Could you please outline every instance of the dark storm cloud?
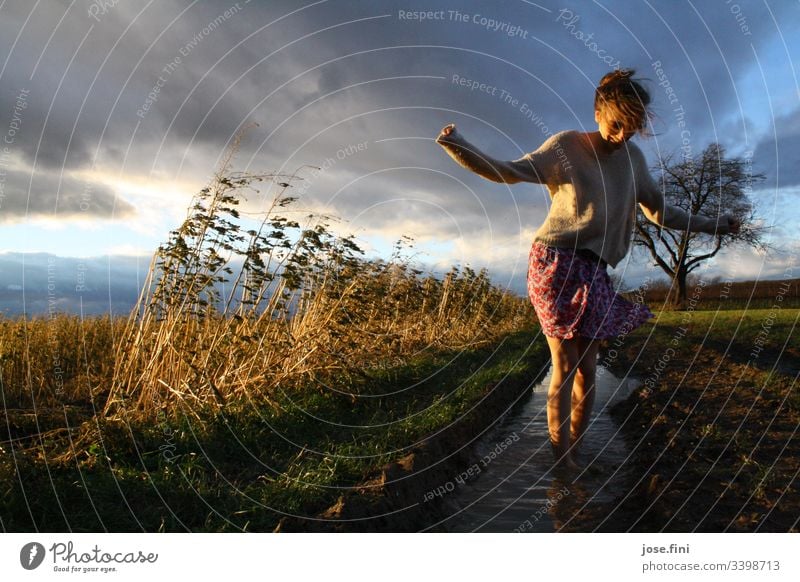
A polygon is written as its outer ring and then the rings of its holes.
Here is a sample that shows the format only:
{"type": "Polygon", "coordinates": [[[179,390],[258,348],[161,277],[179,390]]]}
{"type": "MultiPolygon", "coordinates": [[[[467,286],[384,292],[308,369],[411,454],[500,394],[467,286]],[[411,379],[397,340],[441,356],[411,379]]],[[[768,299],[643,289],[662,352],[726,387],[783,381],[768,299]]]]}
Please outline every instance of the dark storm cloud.
{"type": "Polygon", "coordinates": [[[800,108],[791,113],[776,119],[774,127],[774,132],[766,135],[757,143],[754,149],[752,162],[754,171],[765,174],[767,178],[766,185],[772,188],[794,186],[800,184],[800,108]]]}
{"type": "Polygon", "coordinates": [[[32,183],[30,172],[13,170],[5,173],[0,179],[0,222],[17,222],[29,218],[74,218],[97,219],[126,218],[135,215],[135,209],[123,199],[116,197],[113,191],[104,185],[67,176],[60,177],[57,173],[37,172],[32,183]]]}
{"type": "MultiPolygon", "coordinates": [[[[186,6],[182,3],[159,3],[138,14],[133,6],[122,2],[107,9],[98,21],[86,14],[91,2],[77,2],[68,13],[61,3],[45,2],[30,15],[31,4],[24,11],[16,4],[8,15],[4,7],[0,27],[3,38],[12,39],[27,19],[2,76],[4,90],[0,94],[0,121],[9,116],[17,90],[24,89],[31,93],[23,131],[14,146],[27,163],[47,168],[87,169],[95,159],[108,155],[114,159],[124,151],[138,124],[150,120],[162,133],[152,132],[139,145],[144,152],[152,151],[152,143],[162,141],[164,130],[172,124],[173,140],[185,143],[199,129],[201,139],[222,142],[237,125],[236,114],[244,109],[230,106],[229,100],[214,104],[239,66],[224,62],[217,70],[211,66],[238,40],[236,17],[243,19],[242,8],[215,24],[218,13],[213,7],[200,5],[174,20],[186,6]],[[151,111],[143,112],[154,89],[160,89],[151,111]],[[220,46],[226,33],[232,35],[220,46]]],[[[135,149],[131,151],[133,165],[147,157],[135,149]]],[[[233,4],[218,4],[223,15],[233,4]]]]}

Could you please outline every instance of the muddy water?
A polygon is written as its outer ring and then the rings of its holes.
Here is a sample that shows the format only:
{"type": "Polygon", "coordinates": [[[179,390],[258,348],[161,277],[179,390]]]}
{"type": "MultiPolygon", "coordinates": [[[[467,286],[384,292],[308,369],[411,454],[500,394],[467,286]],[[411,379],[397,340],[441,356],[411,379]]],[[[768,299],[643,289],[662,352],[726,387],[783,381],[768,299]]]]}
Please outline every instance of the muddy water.
{"type": "Polygon", "coordinates": [[[476,461],[470,470],[458,477],[443,495],[447,518],[432,526],[428,531],[451,532],[551,532],[578,525],[581,511],[589,504],[609,502],[622,493],[623,473],[627,451],[617,426],[608,413],[609,406],[628,396],[635,387],[635,380],[617,378],[606,369],[598,368],[596,401],[580,459],[587,469],[573,474],[564,474],[553,469],[547,426],[546,399],[551,373],[533,387],[532,397],[503,420],[476,445],[476,461]]]}

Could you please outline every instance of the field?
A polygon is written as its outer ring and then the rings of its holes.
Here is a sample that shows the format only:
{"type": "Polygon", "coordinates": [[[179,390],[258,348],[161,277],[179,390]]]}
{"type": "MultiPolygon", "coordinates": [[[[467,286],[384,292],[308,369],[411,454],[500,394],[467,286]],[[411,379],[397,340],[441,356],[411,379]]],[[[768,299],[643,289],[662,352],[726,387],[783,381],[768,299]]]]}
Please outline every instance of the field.
{"type": "MultiPolygon", "coordinates": [[[[0,462],[0,514],[4,531],[268,531],[292,528],[293,516],[315,516],[353,496],[370,497],[369,484],[380,487],[388,469],[443,431],[452,433],[459,446],[490,427],[500,415],[496,406],[481,417],[475,414],[497,385],[517,383],[524,390],[547,363],[546,346],[535,329],[504,332],[468,349],[424,348],[400,361],[365,368],[360,376],[340,376],[338,382],[298,384],[260,401],[232,401],[221,407],[178,408],[178,413],[102,415],[106,394],[99,388],[114,368],[112,338],[124,330],[125,322],[60,316],[50,321],[2,321],[5,425],[0,462]],[[56,337],[63,376],[62,394],[52,393],[52,358],[40,357],[27,366],[10,365],[27,351],[9,352],[7,346],[27,343],[29,353],[43,355],[54,345],[56,337]],[[31,380],[23,391],[13,388],[28,369],[31,380]]],[[[641,388],[612,411],[628,442],[627,484],[613,503],[575,507],[563,502],[552,510],[575,531],[793,531],[797,530],[800,405],[797,389],[800,349],[794,337],[800,309],[660,312],[655,321],[603,346],[599,361],[621,377],[632,375],[642,380],[641,388]]],[[[394,519],[382,527],[414,530],[421,522],[394,519]]],[[[437,448],[437,462],[447,455],[437,448]]]]}
{"type": "Polygon", "coordinates": [[[430,351],[411,357],[403,367],[369,370],[361,380],[338,385],[297,387],[274,395],[271,403],[255,404],[229,412],[224,409],[200,420],[190,414],[152,419],[107,418],[97,413],[103,404],[76,401],[62,409],[7,409],[0,465],[0,514],[4,531],[272,531],[285,515],[316,515],[387,463],[406,455],[427,438],[460,422],[469,423],[469,412],[499,382],[531,378],[542,365],[544,353],[531,332],[519,332],[502,337],[498,346],[468,350],[430,351]]]}
{"type": "Polygon", "coordinates": [[[797,431],[800,426],[800,398],[797,381],[800,374],[800,344],[797,340],[799,309],[783,309],[779,301],[766,310],[661,312],[655,321],[608,345],[599,357],[619,376],[634,375],[643,382],[638,391],[611,411],[622,428],[631,451],[626,486],[612,503],[586,508],[575,527],[578,531],[747,531],[798,532],[800,453],[797,431]]]}

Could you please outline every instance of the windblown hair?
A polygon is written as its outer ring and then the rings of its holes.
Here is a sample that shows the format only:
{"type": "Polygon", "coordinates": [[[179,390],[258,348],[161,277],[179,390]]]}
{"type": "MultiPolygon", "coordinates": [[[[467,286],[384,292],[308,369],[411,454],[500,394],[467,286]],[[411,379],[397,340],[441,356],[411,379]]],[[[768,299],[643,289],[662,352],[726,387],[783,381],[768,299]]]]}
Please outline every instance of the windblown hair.
{"type": "Polygon", "coordinates": [[[601,79],[595,93],[594,108],[602,112],[605,108],[612,115],[621,121],[628,130],[637,132],[646,136],[647,121],[653,115],[648,108],[651,98],[647,90],[636,80],[632,78],[635,73],[634,69],[623,69],[610,72],[601,79]]]}

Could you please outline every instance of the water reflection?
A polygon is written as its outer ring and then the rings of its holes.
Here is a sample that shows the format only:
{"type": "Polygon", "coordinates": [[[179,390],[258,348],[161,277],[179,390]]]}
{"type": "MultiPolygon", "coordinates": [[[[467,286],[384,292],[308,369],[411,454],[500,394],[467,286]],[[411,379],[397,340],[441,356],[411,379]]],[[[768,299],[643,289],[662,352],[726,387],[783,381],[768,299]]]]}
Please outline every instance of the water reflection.
{"type": "Polygon", "coordinates": [[[620,399],[625,398],[635,386],[633,380],[616,378],[606,369],[598,369],[596,402],[580,459],[587,466],[581,473],[566,475],[553,470],[546,415],[546,398],[551,373],[533,388],[532,397],[512,416],[499,423],[495,430],[476,445],[478,471],[475,477],[465,481],[444,496],[444,505],[448,518],[433,526],[427,531],[471,532],[553,532],[575,523],[588,504],[607,502],[620,495],[619,484],[623,482],[622,466],[628,453],[615,424],[608,414],[608,408],[620,399]]]}

